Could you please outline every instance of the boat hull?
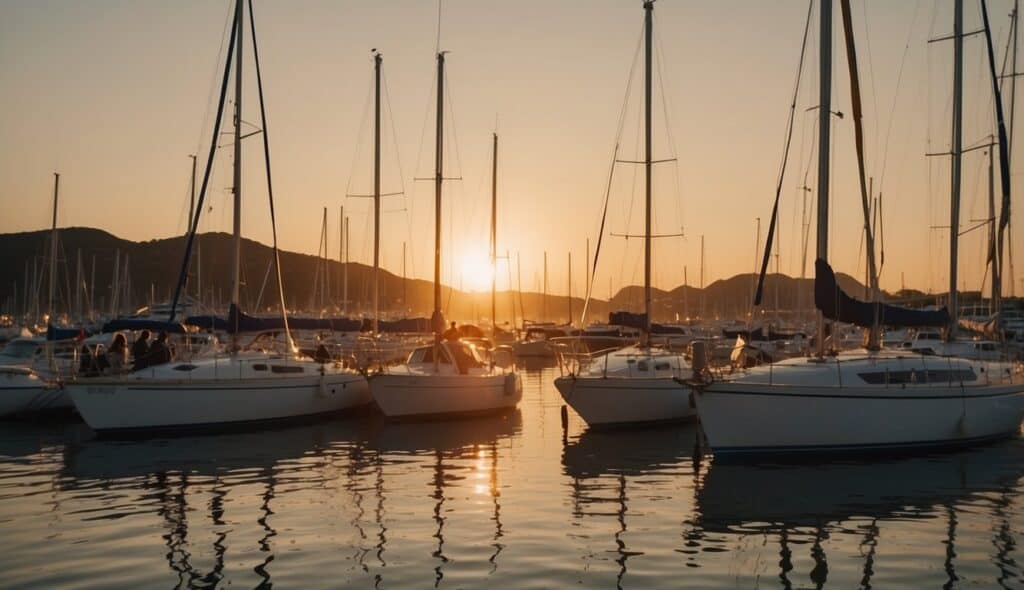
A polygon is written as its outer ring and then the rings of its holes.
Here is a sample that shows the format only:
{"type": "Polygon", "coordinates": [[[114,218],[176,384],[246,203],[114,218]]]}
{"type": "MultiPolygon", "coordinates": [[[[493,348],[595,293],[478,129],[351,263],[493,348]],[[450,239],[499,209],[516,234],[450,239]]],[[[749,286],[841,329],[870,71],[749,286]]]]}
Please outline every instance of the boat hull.
{"type": "Polygon", "coordinates": [[[516,407],[522,396],[521,381],[518,375],[513,373],[482,375],[459,375],[403,373],[384,373],[372,377],[370,382],[373,399],[384,414],[391,418],[434,418],[478,415],[506,411],[516,407]]]}
{"type": "Polygon", "coordinates": [[[565,402],[574,409],[587,424],[594,427],[662,422],[696,420],[697,414],[692,402],[690,389],[671,377],[630,378],[618,377],[590,377],[566,376],[555,379],[555,385],[565,402]]]}
{"type": "Polygon", "coordinates": [[[0,418],[54,411],[68,410],[74,408],[69,399],[61,389],[47,383],[29,370],[12,369],[7,371],[0,372],[0,418]]]}
{"type": "Polygon", "coordinates": [[[371,401],[366,379],[358,374],[336,373],[276,380],[228,379],[197,381],[106,381],[82,382],[66,385],[67,389],[81,416],[94,431],[102,434],[188,430],[206,427],[300,419],[323,414],[331,414],[366,405],[371,401]]]}
{"type": "Polygon", "coordinates": [[[961,446],[1012,436],[1018,433],[1024,412],[1024,384],[1012,384],[977,387],[931,387],[926,389],[861,387],[791,387],[723,382],[713,384],[693,395],[709,446],[716,456],[732,456],[766,454],[844,453],[867,453],[872,451],[961,446]]]}

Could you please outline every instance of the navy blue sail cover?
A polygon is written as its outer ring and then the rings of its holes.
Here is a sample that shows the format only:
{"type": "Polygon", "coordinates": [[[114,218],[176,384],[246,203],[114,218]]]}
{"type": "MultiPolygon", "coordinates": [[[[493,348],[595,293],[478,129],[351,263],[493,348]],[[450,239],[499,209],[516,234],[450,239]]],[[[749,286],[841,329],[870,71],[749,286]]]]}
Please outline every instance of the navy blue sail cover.
{"type": "Polygon", "coordinates": [[[946,307],[936,310],[918,310],[899,307],[878,302],[863,302],[848,295],[839,287],[833,270],[827,261],[819,258],[815,262],[815,305],[826,318],[863,327],[872,327],[877,312],[879,325],[907,327],[942,327],[948,325],[950,317],[946,307]]]}

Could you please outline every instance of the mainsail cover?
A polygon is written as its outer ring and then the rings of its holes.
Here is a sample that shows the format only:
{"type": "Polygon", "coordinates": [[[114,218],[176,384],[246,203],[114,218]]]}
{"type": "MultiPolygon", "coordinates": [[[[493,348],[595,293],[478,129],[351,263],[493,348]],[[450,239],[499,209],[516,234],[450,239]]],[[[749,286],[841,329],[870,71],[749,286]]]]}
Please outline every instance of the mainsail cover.
{"type": "Polygon", "coordinates": [[[816,273],[814,294],[816,307],[821,311],[825,318],[864,327],[872,327],[877,314],[878,325],[909,327],[945,327],[950,321],[948,310],[944,307],[938,310],[914,310],[877,302],[863,302],[848,295],[839,287],[833,270],[826,260],[818,258],[815,262],[816,273]]]}

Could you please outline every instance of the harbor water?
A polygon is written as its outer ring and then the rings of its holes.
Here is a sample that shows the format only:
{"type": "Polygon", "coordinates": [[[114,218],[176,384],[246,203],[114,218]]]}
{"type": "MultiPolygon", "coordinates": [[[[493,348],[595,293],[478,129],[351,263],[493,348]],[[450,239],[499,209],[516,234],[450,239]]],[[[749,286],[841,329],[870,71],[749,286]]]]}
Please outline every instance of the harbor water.
{"type": "Polygon", "coordinates": [[[0,588],[211,588],[215,587],[490,588],[594,587],[601,588],[1022,588],[1024,439],[959,452],[885,460],[752,465],[720,464],[696,450],[698,426],[680,425],[604,432],[590,431],[572,411],[564,431],[560,414],[562,401],[552,383],[558,369],[545,368],[524,373],[521,408],[507,416],[447,422],[389,423],[373,414],[263,431],[138,441],[101,441],[79,422],[5,422],[0,431],[0,588]]]}

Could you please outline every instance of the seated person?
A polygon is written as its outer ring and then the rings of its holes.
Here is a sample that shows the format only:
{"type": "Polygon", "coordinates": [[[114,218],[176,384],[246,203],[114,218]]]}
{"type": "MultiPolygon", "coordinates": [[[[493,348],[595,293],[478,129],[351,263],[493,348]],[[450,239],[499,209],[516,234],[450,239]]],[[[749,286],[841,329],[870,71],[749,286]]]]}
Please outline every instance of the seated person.
{"type": "Polygon", "coordinates": [[[168,363],[172,360],[171,350],[168,345],[167,340],[168,336],[166,332],[161,332],[150,348],[147,360],[147,366],[158,365],[168,363]]]}
{"type": "Polygon", "coordinates": [[[79,374],[84,375],[94,375],[97,371],[95,364],[95,358],[93,352],[88,345],[83,344],[80,350],[79,357],[79,374]]]}
{"type": "Polygon", "coordinates": [[[94,356],[94,364],[96,372],[100,374],[106,373],[110,367],[110,364],[105,350],[102,344],[98,344],[96,348],[94,356]]]}
{"type": "Polygon", "coordinates": [[[147,330],[143,330],[133,344],[132,349],[133,364],[132,369],[134,371],[145,367],[148,359],[149,351],[149,342],[150,332],[147,330]]]}

